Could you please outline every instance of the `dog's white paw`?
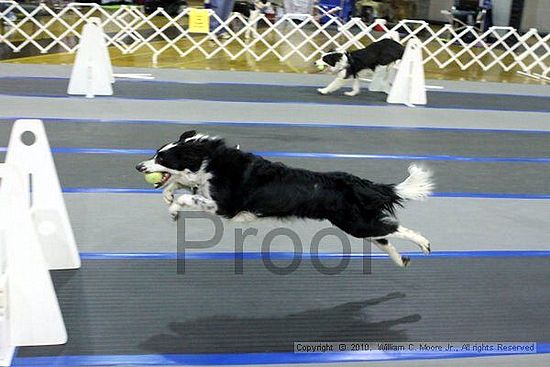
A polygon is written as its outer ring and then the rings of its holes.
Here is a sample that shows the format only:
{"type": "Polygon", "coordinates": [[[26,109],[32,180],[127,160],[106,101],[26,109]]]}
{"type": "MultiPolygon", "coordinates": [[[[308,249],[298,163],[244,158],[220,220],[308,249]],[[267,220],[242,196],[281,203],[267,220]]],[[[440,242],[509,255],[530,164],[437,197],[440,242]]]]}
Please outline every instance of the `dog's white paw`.
{"type": "Polygon", "coordinates": [[[425,256],[426,255],[430,255],[431,253],[431,249],[430,244],[427,240],[426,242],[420,243],[419,245],[421,249],[425,256]]]}
{"type": "Polygon", "coordinates": [[[345,95],[348,96],[352,97],[357,95],[360,93],[357,91],[358,92],[354,91],[347,91],[349,92],[344,92],[345,95]]]}
{"type": "Polygon", "coordinates": [[[191,206],[194,204],[193,195],[187,194],[183,194],[176,199],[177,203],[181,206],[191,206]]]}
{"type": "Polygon", "coordinates": [[[179,216],[179,212],[170,212],[170,216],[171,220],[175,222],[177,221],[179,216]]]}
{"type": "Polygon", "coordinates": [[[163,199],[165,202],[165,203],[169,205],[173,203],[174,199],[174,193],[171,191],[164,191],[163,194],[163,199]]]}
{"type": "Polygon", "coordinates": [[[318,88],[317,90],[320,94],[325,95],[329,93],[327,89],[325,88],[318,88]]]}
{"type": "Polygon", "coordinates": [[[181,211],[181,206],[176,203],[172,203],[174,204],[171,204],[168,210],[169,212],[170,217],[173,221],[177,221],[179,214],[180,209],[181,211]]]}
{"type": "Polygon", "coordinates": [[[239,223],[241,223],[253,221],[257,219],[257,216],[254,214],[250,212],[246,211],[242,211],[238,213],[238,214],[231,218],[231,221],[239,223]]]}

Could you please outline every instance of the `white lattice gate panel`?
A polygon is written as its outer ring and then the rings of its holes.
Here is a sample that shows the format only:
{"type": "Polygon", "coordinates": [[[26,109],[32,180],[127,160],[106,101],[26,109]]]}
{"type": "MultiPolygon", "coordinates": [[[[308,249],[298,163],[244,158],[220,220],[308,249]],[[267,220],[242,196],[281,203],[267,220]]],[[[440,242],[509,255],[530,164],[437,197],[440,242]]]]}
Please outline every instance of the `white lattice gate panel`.
{"type": "Polygon", "coordinates": [[[492,27],[481,34],[473,26],[457,31],[450,26],[433,26],[423,21],[403,20],[389,29],[384,20],[377,20],[371,24],[366,24],[358,18],[352,18],[346,23],[331,15],[325,16],[326,22],[319,22],[324,11],[316,9],[317,15],[286,14],[273,22],[262,14],[250,21],[241,14],[235,12],[224,22],[210,9],[210,17],[219,25],[208,34],[193,34],[188,31],[189,9],[185,9],[175,17],[170,16],[161,8],[149,15],[144,14],[139,7],[123,6],[113,11],[107,10],[96,4],[72,3],[62,9],[52,9],[42,3],[29,11],[12,0],[0,0],[5,7],[0,13],[0,44],[4,44],[15,53],[34,46],[41,53],[65,51],[75,52],[84,24],[92,17],[99,17],[106,34],[108,46],[114,47],[124,54],[130,54],[146,50],[152,54],[152,60],[155,64],[163,54],[174,53],[182,58],[199,55],[207,59],[222,55],[232,60],[245,57],[258,62],[270,57],[283,62],[292,58],[307,62],[313,61],[321,52],[336,49],[361,48],[393,31],[399,32],[403,44],[413,37],[420,40],[424,56],[424,63],[440,68],[453,66],[464,70],[474,67],[483,70],[498,69],[506,71],[517,70],[530,74],[550,75],[550,35],[541,35],[534,28],[522,34],[512,27],[492,27]],[[9,13],[17,14],[17,20],[10,20],[9,13]],[[227,37],[216,37],[224,32],[227,37]],[[247,32],[253,36],[246,38],[247,32]]]}

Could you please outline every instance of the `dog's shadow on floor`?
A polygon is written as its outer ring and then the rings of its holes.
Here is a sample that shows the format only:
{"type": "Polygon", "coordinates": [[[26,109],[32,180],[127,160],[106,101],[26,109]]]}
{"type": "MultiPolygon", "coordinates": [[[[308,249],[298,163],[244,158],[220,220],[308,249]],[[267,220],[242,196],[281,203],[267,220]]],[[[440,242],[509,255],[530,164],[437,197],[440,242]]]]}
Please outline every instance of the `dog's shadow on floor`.
{"type": "Polygon", "coordinates": [[[392,300],[406,297],[404,293],[392,293],[383,297],[362,301],[345,303],[332,308],[311,310],[278,318],[239,318],[227,316],[218,316],[183,322],[173,322],[168,325],[170,332],[156,335],[141,343],[139,348],[149,353],[162,354],[205,353],[285,352],[292,352],[294,342],[315,341],[329,341],[333,342],[346,341],[407,341],[405,330],[393,330],[397,325],[417,322],[422,318],[418,313],[399,318],[375,322],[368,322],[368,308],[392,300]]]}

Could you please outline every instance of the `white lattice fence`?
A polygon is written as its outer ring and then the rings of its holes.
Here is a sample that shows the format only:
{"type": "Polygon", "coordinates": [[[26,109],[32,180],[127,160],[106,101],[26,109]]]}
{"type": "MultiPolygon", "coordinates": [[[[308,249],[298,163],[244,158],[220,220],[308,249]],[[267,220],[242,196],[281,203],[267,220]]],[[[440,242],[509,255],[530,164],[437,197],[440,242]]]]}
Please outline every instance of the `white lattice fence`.
{"type": "Polygon", "coordinates": [[[154,64],[164,54],[171,51],[183,58],[197,52],[207,59],[223,54],[231,59],[250,57],[257,61],[270,57],[283,61],[295,57],[309,63],[323,51],[330,49],[360,48],[384,36],[387,31],[398,31],[403,43],[414,37],[419,38],[423,47],[425,63],[430,63],[440,68],[456,66],[463,70],[473,67],[478,67],[485,71],[496,68],[506,71],[515,70],[546,76],[550,74],[550,35],[540,35],[534,28],[523,34],[510,27],[492,27],[484,33],[479,33],[472,27],[457,32],[449,25],[442,27],[434,27],[423,21],[404,20],[389,29],[382,20],[368,26],[356,17],[344,24],[339,18],[329,16],[325,24],[318,23],[319,16],[287,14],[273,22],[261,15],[251,22],[236,12],[226,21],[220,20],[214,12],[210,14],[220,25],[208,35],[189,34],[187,27],[189,9],[185,10],[176,17],[170,17],[162,8],[147,16],[137,8],[124,6],[114,11],[109,11],[95,4],[85,4],[73,3],[61,10],[54,10],[43,4],[29,10],[10,0],[0,0],[0,45],[4,44],[15,53],[29,47],[35,47],[42,53],[48,53],[55,49],[74,53],[81,35],[81,28],[90,17],[99,17],[106,33],[108,45],[117,48],[122,54],[131,54],[145,49],[150,50],[154,64]],[[249,40],[245,36],[249,29],[253,36],[249,40]],[[221,33],[227,33],[227,38],[215,37],[221,33]],[[11,20],[10,13],[18,15],[16,20],[11,20]]]}

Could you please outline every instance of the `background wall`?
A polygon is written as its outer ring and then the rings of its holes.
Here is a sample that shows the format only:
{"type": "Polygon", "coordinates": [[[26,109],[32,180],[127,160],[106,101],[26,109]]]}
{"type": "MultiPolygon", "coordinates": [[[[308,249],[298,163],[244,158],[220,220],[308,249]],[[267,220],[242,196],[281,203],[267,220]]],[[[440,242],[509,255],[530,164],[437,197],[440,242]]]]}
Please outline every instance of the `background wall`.
{"type": "MultiPolygon", "coordinates": [[[[550,0],[525,0],[521,26],[521,30],[525,31],[531,28],[535,28],[542,32],[550,32],[550,0]]],[[[441,10],[450,9],[455,0],[418,0],[417,8],[418,10],[417,17],[421,19],[427,19],[431,21],[445,22],[448,20],[441,14],[441,10]]],[[[493,22],[495,26],[508,26],[509,22],[512,2],[514,0],[492,0],[493,6],[493,22]]]]}
{"type": "MultiPolygon", "coordinates": [[[[508,25],[510,15],[510,11],[512,0],[493,0],[493,19],[494,25],[504,26],[508,25]]],[[[434,21],[446,21],[446,18],[441,14],[441,10],[447,9],[451,8],[454,2],[453,0],[423,0],[425,1],[429,1],[429,10],[428,19],[434,21]]],[[[550,9],[550,0],[541,0],[540,3],[546,2],[549,9],[550,9]]],[[[532,0],[529,2],[537,2],[540,0],[532,0]]]]}
{"type": "Polygon", "coordinates": [[[523,30],[527,30],[530,28],[535,28],[539,30],[539,32],[550,32],[550,1],[546,0],[525,0],[525,5],[522,18],[521,29],[523,30]]]}
{"type": "Polygon", "coordinates": [[[443,22],[447,20],[441,13],[441,10],[447,9],[447,10],[451,8],[453,4],[454,0],[432,0],[428,2],[430,2],[429,9],[428,19],[432,21],[439,21],[443,22]]]}
{"type": "Polygon", "coordinates": [[[493,0],[493,22],[495,26],[508,26],[509,24],[510,13],[512,2],[512,0],[493,0]]]}

